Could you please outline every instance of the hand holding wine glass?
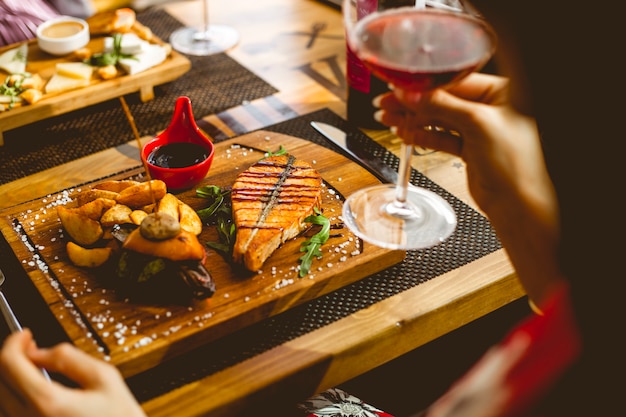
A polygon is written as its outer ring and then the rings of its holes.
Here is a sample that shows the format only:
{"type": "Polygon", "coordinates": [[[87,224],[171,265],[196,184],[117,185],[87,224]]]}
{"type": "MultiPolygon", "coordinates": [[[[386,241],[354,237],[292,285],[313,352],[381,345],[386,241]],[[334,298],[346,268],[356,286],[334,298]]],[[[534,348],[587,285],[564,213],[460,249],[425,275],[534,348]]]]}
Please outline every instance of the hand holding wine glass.
{"type": "MultiPolygon", "coordinates": [[[[450,85],[483,66],[494,53],[496,39],[494,33],[484,20],[463,11],[440,10],[435,8],[401,7],[364,15],[361,10],[370,8],[369,0],[343,0],[343,12],[346,29],[347,45],[376,76],[398,88],[411,92],[422,93],[450,85]]],[[[395,185],[385,184],[360,190],[350,196],[344,204],[343,213],[344,220],[356,235],[369,242],[389,249],[417,249],[431,246],[442,241],[452,233],[456,226],[456,216],[451,206],[440,196],[423,188],[409,187],[412,145],[402,144],[399,172],[399,183],[395,185]]]]}

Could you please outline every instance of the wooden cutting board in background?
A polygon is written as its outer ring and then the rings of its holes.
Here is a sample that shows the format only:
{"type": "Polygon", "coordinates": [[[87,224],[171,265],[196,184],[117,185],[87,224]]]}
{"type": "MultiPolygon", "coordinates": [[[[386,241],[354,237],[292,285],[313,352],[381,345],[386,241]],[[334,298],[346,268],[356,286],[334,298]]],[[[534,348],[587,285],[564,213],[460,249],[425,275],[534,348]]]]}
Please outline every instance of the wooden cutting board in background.
{"type": "MultiPolygon", "coordinates": [[[[55,207],[61,201],[89,185],[38,199],[0,212],[0,229],[31,279],[71,340],[82,349],[117,365],[125,376],[131,376],[258,321],[285,311],[299,304],[328,293],[400,262],[404,257],[404,251],[391,251],[362,242],[343,226],[340,219],[343,197],[363,187],[380,182],[359,165],[337,153],[305,140],[269,131],[257,131],[216,145],[215,158],[203,185],[230,186],[238,174],[263,157],[266,151],[277,151],[281,145],[298,158],[310,162],[321,174],[326,184],[323,200],[324,213],[335,227],[331,229],[331,238],[322,248],[323,258],[313,262],[310,276],[298,278],[297,268],[301,243],[307,238],[299,237],[287,242],[275,252],[258,273],[241,273],[219,254],[209,249],[206,264],[216,283],[217,291],[211,299],[187,303],[129,299],[118,292],[111,276],[102,271],[77,268],[70,263],[65,252],[65,241],[55,207]]],[[[196,197],[195,188],[176,195],[196,210],[206,206],[206,200],[196,197]]],[[[201,242],[218,240],[214,228],[206,226],[199,238],[201,242]]],[[[107,178],[118,179],[141,174],[141,170],[107,178]]]]}
{"type": "MultiPolygon", "coordinates": [[[[0,113],[0,146],[4,145],[3,132],[38,121],[129,94],[139,92],[141,101],[145,102],[154,98],[154,87],[174,80],[186,73],[191,67],[190,59],[173,50],[164,62],[145,71],[133,75],[123,74],[108,80],[101,80],[94,77],[88,86],[60,93],[50,94],[44,94],[43,98],[34,104],[17,107],[0,113]]],[[[72,62],[69,56],[55,57],[40,50],[35,39],[28,42],[28,57],[26,70],[33,74],[38,74],[46,82],[51,78],[55,71],[57,63],[72,62]]],[[[87,46],[94,52],[104,51],[104,37],[93,37],[87,46]]],[[[0,53],[19,46],[19,44],[14,44],[0,49],[0,53]]],[[[155,36],[151,43],[164,43],[155,36]]],[[[4,81],[4,72],[0,69],[0,81],[4,81]]]]}

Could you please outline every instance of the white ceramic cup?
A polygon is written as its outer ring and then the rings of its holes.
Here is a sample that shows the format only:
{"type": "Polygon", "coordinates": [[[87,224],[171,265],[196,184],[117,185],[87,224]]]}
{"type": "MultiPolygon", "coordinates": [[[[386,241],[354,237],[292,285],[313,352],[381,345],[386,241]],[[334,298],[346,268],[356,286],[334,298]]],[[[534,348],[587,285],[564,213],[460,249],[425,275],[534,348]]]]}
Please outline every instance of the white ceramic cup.
{"type": "Polygon", "coordinates": [[[88,23],[84,20],[79,18],[68,16],[62,16],[46,21],[38,26],[36,33],[39,47],[42,50],[50,54],[59,56],[66,55],[87,45],[90,39],[89,28],[88,23]]]}

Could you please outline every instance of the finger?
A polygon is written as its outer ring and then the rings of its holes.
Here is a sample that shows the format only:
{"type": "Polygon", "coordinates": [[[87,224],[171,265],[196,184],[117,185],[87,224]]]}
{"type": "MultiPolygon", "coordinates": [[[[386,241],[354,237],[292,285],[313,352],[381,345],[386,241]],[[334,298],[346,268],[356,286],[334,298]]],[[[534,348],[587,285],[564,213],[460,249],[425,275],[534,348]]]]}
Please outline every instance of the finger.
{"type": "Polygon", "coordinates": [[[418,146],[448,153],[457,156],[461,156],[463,145],[462,137],[446,132],[441,132],[434,130],[427,130],[423,128],[394,126],[390,130],[406,142],[418,146]]]}
{"type": "Polygon", "coordinates": [[[388,126],[394,126],[402,124],[413,124],[416,126],[441,126],[440,121],[433,117],[434,112],[432,110],[434,107],[432,96],[433,92],[428,94],[415,92],[396,90],[398,93],[389,93],[379,96],[375,99],[373,104],[382,110],[374,116],[380,122],[388,126]]]}
{"type": "Polygon", "coordinates": [[[385,97],[385,101],[381,101],[381,105],[386,106],[386,109],[377,111],[374,115],[375,119],[381,123],[391,128],[392,132],[405,140],[405,142],[415,145],[446,152],[459,156],[462,149],[462,142],[459,134],[453,129],[441,128],[444,124],[442,121],[424,117],[424,113],[413,113],[407,110],[402,104],[396,105],[397,99],[393,98],[385,97]]]}
{"type": "MultiPolygon", "coordinates": [[[[470,132],[476,129],[477,124],[481,124],[491,116],[496,106],[489,105],[460,98],[446,91],[439,89],[428,95],[425,95],[406,117],[406,123],[413,123],[422,126],[431,125],[444,127],[447,130],[452,130],[460,133],[465,136],[464,132],[470,132]]],[[[396,117],[400,114],[396,113],[396,117]]]]}
{"type": "MultiPolygon", "coordinates": [[[[438,125],[434,120],[441,120],[445,125],[456,119],[460,113],[465,116],[473,111],[469,106],[480,104],[505,104],[507,99],[505,91],[509,91],[506,86],[509,82],[507,78],[481,73],[472,73],[446,90],[438,89],[433,92],[426,94],[397,89],[375,98],[373,105],[387,112],[397,113],[391,121],[383,122],[389,126],[398,123],[397,119],[402,117],[404,112],[409,110],[423,117],[419,122],[423,125],[438,125]],[[458,112],[453,117],[451,111],[458,112]]],[[[446,128],[453,128],[451,125],[446,128]]]]}
{"type": "Polygon", "coordinates": [[[31,355],[31,359],[40,366],[44,367],[47,369],[64,375],[84,388],[93,388],[101,386],[107,378],[116,377],[117,369],[68,343],[62,343],[49,349],[39,349],[31,355]]]}
{"type": "Polygon", "coordinates": [[[0,397],[3,401],[0,401],[0,416],[29,416],[34,415],[33,410],[29,410],[27,402],[22,397],[21,393],[18,393],[13,386],[13,381],[6,381],[2,378],[0,378],[0,397]]]}
{"type": "Polygon", "coordinates": [[[389,127],[396,126],[400,125],[400,124],[404,123],[406,116],[405,112],[391,112],[387,110],[379,110],[374,113],[374,119],[379,122],[389,127]]]}
{"type": "Polygon", "coordinates": [[[447,88],[446,91],[460,98],[467,100],[489,104],[496,104],[501,103],[503,98],[500,92],[509,90],[505,87],[509,82],[508,78],[480,73],[472,73],[458,82],[447,88]]]}
{"type": "Polygon", "coordinates": [[[13,333],[6,338],[4,345],[0,354],[0,367],[6,380],[12,381],[12,386],[26,398],[35,399],[48,394],[51,388],[50,383],[44,376],[39,368],[31,360],[28,356],[28,352],[37,349],[29,328],[22,331],[13,333]]]}
{"type": "Polygon", "coordinates": [[[372,104],[375,108],[382,109],[392,112],[399,111],[406,111],[406,105],[400,102],[396,96],[392,92],[388,92],[375,97],[372,102],[372,104]]]}
{"type": "MultiPolygon", "coordinates": [[[[392,93],[386,93],[375,97],[372,103],[375,107],[381,109],[374,113],[374,118],[379,122],[384,124],[387,126],[396,126],[410,121],[408,119],[412,113],[411,107],[416,107],[418,103],[405,104],[399,101],[397,97],[392,93]]],[[[415,120],[411,120],[412,122],[416,122],[415,120]]],[[[420,100],[417,97],[416,100],[420,100]]]]}

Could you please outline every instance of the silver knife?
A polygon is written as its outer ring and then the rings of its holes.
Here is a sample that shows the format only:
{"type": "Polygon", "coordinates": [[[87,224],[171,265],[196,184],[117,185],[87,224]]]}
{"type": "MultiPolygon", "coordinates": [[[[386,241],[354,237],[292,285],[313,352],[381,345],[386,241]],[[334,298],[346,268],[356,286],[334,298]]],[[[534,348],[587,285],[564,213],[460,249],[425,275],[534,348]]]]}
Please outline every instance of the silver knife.
{"type": "Polygon", "coordinates": [[[380,180],[385,183],[390,183],[397,184],[398,173],[381,160],[366,153],[352,144],[346,132],[334,126],[321,122],[312,121],[310,123],[313,128],[334,144],[339,147],[372,173],[380,180]]]}

